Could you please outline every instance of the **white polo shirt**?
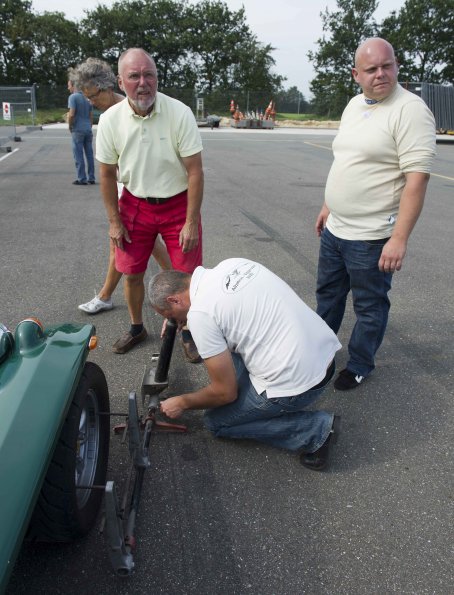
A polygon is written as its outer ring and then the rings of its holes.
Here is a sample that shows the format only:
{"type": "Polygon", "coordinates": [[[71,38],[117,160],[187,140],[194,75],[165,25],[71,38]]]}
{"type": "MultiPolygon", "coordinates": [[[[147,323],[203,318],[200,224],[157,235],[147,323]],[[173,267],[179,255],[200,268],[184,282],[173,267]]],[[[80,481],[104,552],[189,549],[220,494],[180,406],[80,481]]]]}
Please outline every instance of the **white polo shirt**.
{"type": "Polygon", "coordinates": [[[201,152],[203,148],[200,134],[193,114],[189,107],[179,101],[158,92],[155,101],[153,111],[145,117],[135,114],[127,100],[119,102],[102,114],[99,121],[96,139],[96,157],[99,162],[118,166],[118,182],[123,183],[132,194],[139,197],[153,197],[164,198],[175,195],[187,189],[187,173],[181,159],[201,152]]]}
{"type": "Polygon", "coordinates": [[[190,287],[191,306],[188,315],[188,324],[200,354],[204,359],[220,354],[227,349],[241,356],[249,373],[252,384],[259,394],[266,390],[268,398],[295,396],[308,390],[323,380],[328,366],[341,346],[335,334],[319,316],[305,304],[285,282],[262,265],[250,260],[239,258],[234,258],[223,261],[213,269],[197,267],[192,276],[190,287]]]}

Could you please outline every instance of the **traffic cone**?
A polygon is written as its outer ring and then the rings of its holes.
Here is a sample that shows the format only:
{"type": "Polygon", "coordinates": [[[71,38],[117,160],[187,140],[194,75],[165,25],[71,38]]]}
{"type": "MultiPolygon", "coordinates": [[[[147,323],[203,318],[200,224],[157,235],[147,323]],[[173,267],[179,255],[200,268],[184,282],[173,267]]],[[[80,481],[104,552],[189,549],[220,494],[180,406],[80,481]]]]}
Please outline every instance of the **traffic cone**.
{"type": "Polygon", "coordinates": [[[268,120],[270,116],[270,114],[272,107],[272,101],[270,101],[270,103],[266,109],[265,112],[265,120],[268,120]]]}

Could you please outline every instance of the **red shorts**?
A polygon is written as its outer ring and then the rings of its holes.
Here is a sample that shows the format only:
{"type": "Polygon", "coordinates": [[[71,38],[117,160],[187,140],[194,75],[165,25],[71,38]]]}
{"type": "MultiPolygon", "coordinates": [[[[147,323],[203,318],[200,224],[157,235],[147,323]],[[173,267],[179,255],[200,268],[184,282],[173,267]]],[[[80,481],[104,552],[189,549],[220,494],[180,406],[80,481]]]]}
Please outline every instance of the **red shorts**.
{"type": "Polygon", "coordinates": [[[137,274],[145,271],[154,246],[157,235],[161,234],[166,246],[174,269],[189,273],[193,272],[196,267],[202,264],[202,229],[201,224],[199,220],[199,243],[194,249],[184,254],[179,244],[179,234],[186,221],[187,203],[187,190],[174,196],[162,204],[154,205],[136,197],[124,188],[119,203],[120,216],[123,224],[128,231],[131,243],[123,241],[123,251],[116,247],[115,254],[115,263],[117,271],[127,274],[137,274]]]}

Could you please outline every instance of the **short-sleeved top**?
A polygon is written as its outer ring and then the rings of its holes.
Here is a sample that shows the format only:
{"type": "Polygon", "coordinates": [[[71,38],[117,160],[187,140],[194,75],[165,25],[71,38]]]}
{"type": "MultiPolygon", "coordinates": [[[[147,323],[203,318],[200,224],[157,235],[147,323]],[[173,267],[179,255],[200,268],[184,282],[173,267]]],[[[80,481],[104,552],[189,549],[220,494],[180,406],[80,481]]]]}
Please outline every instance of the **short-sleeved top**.
{"type": "Polygon", "coordinates": [[[91,130],[92,126],[91,115],[93,108],[89,101],[84,96],[81,92],[75,92],[70,95],[68,99],[68,109],[74,109],[75,112],[72,129],[73,132],[86,132],[91,130]]]}
{"type": "Polygon", "coordinates": [[[197,267],[192,276],[190,287],[191,305],[188,314],[188,325],[200,354],[204,359],[218,355],[227,349],[241,356],[249,373],[252,384],[260,395],[265,390],[268,398],[296,396],[315,386],[323,380],[328,366],[341,346],[335,334],[319,316],[305,304],[285,282],[261,264],[247,259],[233,258],[224,261],[212,269],[197,267]]]}
{"type": "Polygon", "coordinates": [[[96,147],[96,157],[99,162],[118,166],[118,182],[123,183],[130,193],[138,197],[150,197],[167,198],[186,190],[188,186],[187,175],[182,159],[200,153],[203,148],[200,134],[193,114],[189,107],[179,101],[157,92],[152,112],[144,117],[137,115],[127,100],[119,102],[101,115],[97,130],[96,147]]]}
{"type": "Polygon", "coordinates": [[[333,142],[334,160],[326,182],[325,201],[330,211],[326,227],[337,237],[348,240],[374,240],[390,237],[397,217],[402,191],[405,184],[405,174],[412,172],[430,173],[435,154],[436,141],[434,116],[422,99],[397,85],[394,91],[383,101],[374,104],[366,103],[364,93],[354,97],[345,108],[338,133],[333,142]]]}

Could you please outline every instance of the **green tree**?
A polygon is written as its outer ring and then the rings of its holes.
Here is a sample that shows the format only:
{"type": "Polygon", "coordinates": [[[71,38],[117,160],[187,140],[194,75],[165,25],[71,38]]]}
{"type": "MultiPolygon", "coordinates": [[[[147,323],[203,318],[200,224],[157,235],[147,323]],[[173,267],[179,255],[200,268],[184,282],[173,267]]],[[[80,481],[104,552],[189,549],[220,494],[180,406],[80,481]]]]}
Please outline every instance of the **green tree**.
{"type": "Polygon", "coordinates": [[[277,111],[285,113],[307,113],[309,109],[309,104],[302,93],[295,85],[286,90],[281,90],[276,96],[277,111]]]}
{"type": "Polygon", "coordinates": [[[237,89],[241,87],[250,91],[262,90],[266,95],[280,88],[284,78],[271,72],[275,62],[271,54],[274,48],[270,45],[260,43],[247,25],[244,7],[237,11],[231,11],[226,3],[218,0],[204,0],[188,8],[189,22],[190,47],[193,66],[197,73],[197,87],[202,91],[211,92],[215,89],[237,89]]]}
{"type": "Polygon", "coordinates": [[[274,49],[270,44],[263,44],[258,41],[255,36],[250,35],[236,48],[239,56],[238,62],[232,66],[229,73],[231,77],[230,87],[246,89],[251,92],[261,92],[268,95],[277,93],[282,87],[282,83],[286,78],[272,72],[275,65],[275,61],[271,54],[274,49]]]}
{"type": "Polygon", "coordinates": [[[111,8],[101,5],[89,12],[81,24],[83,36],[83,50],[86,57],[91,56],[101,57],[116,67],[119,55],[129,47],[142,47],[152,54],[156,61],[159,73],[160,85],[164,87],[193,84],[195,77],[188,65],[187,0],[131,0],[114,3],[111,8]]]}
{"type": "Polygon", "coordinates": [[[30,24],[30,38],[31,52],[29,66],[29,81],[46,85],[61,85],[67,82],[67,67],[78,62],[81,57],[80,48],[79,29],[77,24],[66,19],[62,12],[47,12],[34,16],[30,24]]]}
{"type": "Polygon", "coordinates": [[[273,71],[275,64],[272,45],[259,42],[246,23],[244,8],[232,12],[226,3],[219,0],[205,0],[191,5],[188,0],[118,0],[110,7],[100,4],[92,11],[86,11],[81,23],[68,22],[61,12],[36,14],[31,11],[31,2],[26,0],[0,0],[0,81],[16,84],[35,82],[43,84],[63,84],[66,80],[66,68],[90,56],[103,58],[116,69],[119,55],[129,47],[142,47],[151,53],[156,60],[161,88],[171,89],[180,97],[183,88],[194,90],[207,91],[219,90],[221,98],[227,89],[246,89],[248,93],[260,91],[268,98],[282,89],[283,77],[273,71]]]}
{"type": "Polygon", "coordinates": [[[198,75],[198,86],[200,90],[211,92],[217,87],[226,88],[232,85],[233,74],[238,64],[240,56],[240,45],[248,41],[251,35],[245,20],[245,12],[243,8],[236,12],[232,12],[224,2],[218,1],[204,0],[188,8],[190,28],[191,50],[193,57],[193,65],[198,75]]]}
{"type": "Polygon", "coordinates": [[[29,30],[28,24],[33,15],[31,11],[31,2],[26,0],[3,0],[0,4],[0,84],[6,84],[11,85],[21,81],[27,74],[24,64],[30,56],[31,51],[27,41],[29,30]]]}
{"type": "Polygon", "coordinates": [[[11,85],[28,85],[32,83],[47,84],[64,84],[66,80],[66,71],[68,66],[78,61],[80,54],[79,34],[77,24],[66,20],[63,13],[52,13],[36,14],[31,11],[31,2],[23,2],[12,0],[7,0],[0,5],[1,28],[3,33],[0,38],[0,83],[11,85]]]}
{"type": "Polygon", "coordinates": [[[400,63],[400,72],[399,77],[400,81],[442,83],[453,82],[454,76],[454,44],[453,40],[454,22],[454,0],[407,0],[399,12],[394,11],[381,23],[381,36],[388,40],[394,47],[400,63]]]}
{"type": "Polygon", "coordinates": [[[308,52],[309,59],[314,65],[316,76],[311,82],[310,89],[314,96],[314,110],[321,115],[339,116],[348,102],[357,93],[357,88],[351,73],[356,48],[365,39],[375,35],[377,31],[376,23],[372,18],[378,4],[376,0],[337,0],[338,10],[331,12],[327,9],[321,14],[323,31],[323,37],[317,40],[318,48],[316,52],[308,52]]]}
{"type": "Polygon", "coordinates": [[[129,0],[115,3],[109,8],[100,4],[95,10],[87,12],[81,24],[83,54],[102,57],[115,68],[120,53],[129,47],[142,47],[153,55],[157,64],[161,88],[196,87],[201,91],[247,84],[252,88],[263,87],[266,91],[279,87],[284,78],[270,72],[275,63],[271,55],[272,47],[258,42],[245,22],[244,9],[232,13],[225,2],[206,0],[190,6],[187,0],[129,0]]]}

